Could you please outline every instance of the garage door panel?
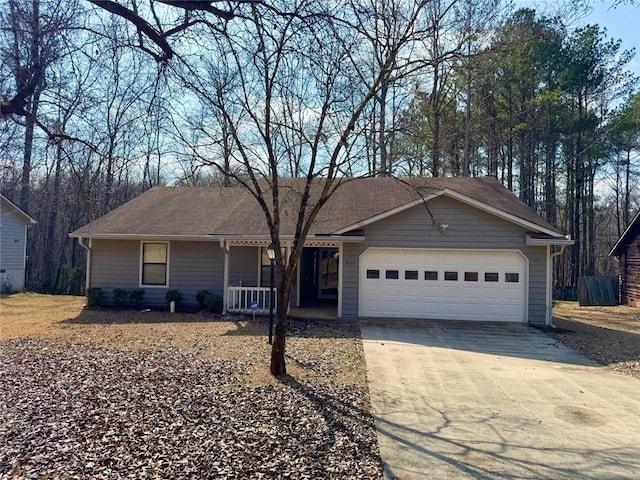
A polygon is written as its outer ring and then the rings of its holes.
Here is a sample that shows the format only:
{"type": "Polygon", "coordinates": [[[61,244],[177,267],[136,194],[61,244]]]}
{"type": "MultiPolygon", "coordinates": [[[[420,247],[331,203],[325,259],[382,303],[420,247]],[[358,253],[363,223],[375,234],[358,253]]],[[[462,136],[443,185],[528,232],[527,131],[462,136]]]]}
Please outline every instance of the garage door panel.
{"type": "Polygon", "coordinates": [[[399,318],[405,317],[435,319],[499,321],[525,321],[526,294],[525,287],[526,260],[518,251],[446,250],[430,250],[370,249],[360,258],[360,315],[399,318]],[[367,278],[366,270],[376,270],[380,273],[377,279],[367,278]],[[457,276],[457,280],[445,280],[445,272],[452,272],[447,276],[457,276]],[[397,279],[387,277],[387,271],[397,272],[397,279]],[[437,280],[432,278],[437,271],[437,280]],[[507,279],[516,280],[508,283],[507,279]]]}

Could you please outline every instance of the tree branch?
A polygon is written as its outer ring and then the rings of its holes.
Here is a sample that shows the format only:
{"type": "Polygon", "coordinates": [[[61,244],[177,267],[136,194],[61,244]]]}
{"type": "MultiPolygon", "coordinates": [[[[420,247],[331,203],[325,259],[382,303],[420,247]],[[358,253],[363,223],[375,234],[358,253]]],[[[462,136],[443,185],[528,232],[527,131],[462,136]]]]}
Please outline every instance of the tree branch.
{"type": "MultiPolygon", "coordinates": [[[[162,54],[155,53],[140,44],[140,48],[151,55],[159,62],[166,62],[174,56],[173,50],[167,41],[167,38],[199,22],[191,22],[185,21],[185,24],[172,28],[165,33],[152,25],[135,11],[128,8],[115,0],[87,0],[91,3],[113,14],[121,17],[131,23],[152,42],[162,50],[162,54]]],[[[233,20],[237,15],[233,10],[225,10],[215,7],[214,3],[220,3],[220,0],[155,0],[160,3],[187,11],[200,11],[208,13],[226,21],[233,20]]],[[[262,0],[236,0],[235,4],[263,4],[262,0]]]]}
{"type": "Polygon", "coordinates": [[[125,19],[135,25],[138,30],[143,33],[164,52],[160,55],[148,51],[158,62],[165,62],[173,57],[173,50],[163,35],[159,32],[150,24],[136,13],[122,5],[112,0],[87,0],[91,3],[101,8],[125,19]]]}

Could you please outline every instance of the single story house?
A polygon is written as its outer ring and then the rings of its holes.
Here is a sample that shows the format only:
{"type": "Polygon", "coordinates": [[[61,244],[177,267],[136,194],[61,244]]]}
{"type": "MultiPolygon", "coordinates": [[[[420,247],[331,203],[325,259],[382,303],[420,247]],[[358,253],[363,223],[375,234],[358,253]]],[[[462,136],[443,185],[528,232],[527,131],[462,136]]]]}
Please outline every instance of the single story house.
{"type": "Polygon", "coordinates": [[[0,291],[4,292],[11,291],[23,291],[25,287],[25,281],[27,250],[27,235],[28,227],[37,222],[8,199],[0,193],[0,291]]]}
{"type": "Polygon", "coordinates": [[[633,306],[640,307],[640,210],[635,216],[614,246],[609,254],[618,258],[621,281],[620,300],[622,304],[633,306]]]}
{"type": "MultiPolygon", "coordinates": [[[[428,178],[404,180],[387,177],[354,179],[339,189],[323,207],[311,229],[300,260],[291,301],[291,308],[333,303],[338,317],[383,317],[517,322],[544,325],[551,322],[552,257],[556,248],[573,243],[493,178],[428,178]]],[[[241,187],[212,188],[156,187],[71,234],[87,249],[87,287],[116,288],[145,288],[145,302],[163,304],[166,289],[179,289],[191,303],[200,289],[223,295],[225,311],[246,311],[249,302],[257,299],[261,309],[269,283],[270,263],[265,251],[270,241],[265,218],[254,198],[241,187]]],[[[288,253],[294,234],[295,201],[283,201],[283,221],[280,238],[288,253]]],[[[298,199],[302,179],[286,179],[280,197],[298,199]]]]}

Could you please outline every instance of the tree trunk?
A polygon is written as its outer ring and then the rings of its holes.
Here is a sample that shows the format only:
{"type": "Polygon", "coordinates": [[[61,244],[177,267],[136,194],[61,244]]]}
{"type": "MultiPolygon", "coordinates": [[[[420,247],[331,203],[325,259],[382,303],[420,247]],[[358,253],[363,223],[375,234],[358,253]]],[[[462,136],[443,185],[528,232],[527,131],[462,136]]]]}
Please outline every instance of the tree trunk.
{"type": "Polygon", "coordinates": [[[49,212],[49,217],[47,221],[47,233],[44,240],[45,244],[45,252],[47,252],[44,258],[45,266],[45,276],[44,281],[46,286],[53,292],[58,286],[56,280],[59,274],[54,272],[60,264],[56,263],[56,257],[55,253],[57,249],[56,229],[58,222],[58,208],[61,178],[61,166],[63,154],[62,148],[59,143],[56,147],[56,160],[53,187],[53,191],[48,203],[49,212]]]}
{"type": "Polygon", "coordinates": [[[439,91],[440,87],[439,72],[439,64],[434,64],[433,85],[430,99],[431,107],[433,114],[433,138],[431,155],[432,159],[432,166],[431,173],[433,177],[439,177],[441,173],[440,170],[440,112],[439,91]]]}
{"type": "Polygon", "coordinates": [[[557,147],[556,140],[550,134],[550,126],[548,126],[546,148],[545,183],[544,189],[545,205],[545,219],[554,226],[557,222],[556,214],[556,194],[555,175],[556,151],[557,147]]]}
{"type": "Polygon", "coordinates": [[[624,205],[624,209],[623,213],[624,217],[624,230],[629,226],[630,222],[630,186],[631,166],[630,168],[631,160],[631,148],[628,148],[625,168],[625,182],[624,205]]]}
{"type": "Polygon", "coordinates": [[[381,87],[380,94],[378,97],[379,102],[380,114],[378,138],[378,147],[380,158],[380,171],[381,175],[388,175],[391,169],[388,164],[386,138],[386,102],[388,87],[386,80],[381,87]]]}
{"type": "MultiPolygon", "coordinates": [[[[276,299],[277,297],[276,310],[275,329],[271,355],[270,370],[271,374],[277,377],[286,375],[285,349],[286,345],[287,317],[288,304],[290,295],[285,291],[290,289],[276,288],[276,299]]],[[[277,283],[279,285],[282,283],[279,279],[277,283]]],[[[279,278],[282,276],[278,275],[279,278]]]]}
{"type": "Polygon", "coordinates": [[[513,108],[512,93],[509,89],[509,133],[507,142],[507,188],[511,191],[513,191],[513,132],[514,128],[513,115],[513,108]]]}
{"type": "MultiPolygon", "coordinates": [[[[471,86],[472,82],[471,77],[471,69],[470,65],[471,53],[471,39],[469,39],[467,46],[467,59],[466,80],[466,94],[465,117],[465,136],[464,141],[463,172],[463,176],[467,177],[470,176],[471,144],[471,86]]],[[[489,176],[494,176],[491,166],[489,167],[489,176]]],[[[491,156],[492,152],[489,152],[490,157],[489,161],[490,165],[492,161],[491,156]]],[[[469,24],[467,23],[468,30],[470,30],[469,24]]]]}

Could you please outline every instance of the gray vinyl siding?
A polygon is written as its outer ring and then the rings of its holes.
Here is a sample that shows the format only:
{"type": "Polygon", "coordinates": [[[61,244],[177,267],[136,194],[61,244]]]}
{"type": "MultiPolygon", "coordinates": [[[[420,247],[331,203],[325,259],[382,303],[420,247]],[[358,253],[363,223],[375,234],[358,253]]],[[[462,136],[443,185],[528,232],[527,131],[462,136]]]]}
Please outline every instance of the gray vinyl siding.
{"type": "Polygon", "coordinates": [[[238,285],[241,281],[243,286],[258,286],[258,273],[259,267],[258,263],[259,247],[232,247],[230,249],[230,254],[229,263],[230,267],[229,286],[238,285]]]}
{"type": "Polygon", "coordinates": [[[92,240],[90,286],[103,288],[107,300],[111,299],[111,291],[115,288],[143,288],[145,292],[145,305],[162,305],[166,303],[165,296],[167,289],[176,289],[182,292],[185,304],[194,305],[196,293],[201,290],[208,290],[215,294],[222,295],[223,283],[224,254],[218,242],[169,242],[169,281],[168,287],[139,286],[140,264],[140,240],[92,240]]]}
{"type": "MultiPolygon", "coordinates": [[[[89,287],[103,288],[105,302],[110,303],[112,290],[116,288],[124,288],[128,289],[139,288],[139,268],[140,242],[127,240],[95,240],[91,240],[91,258],[89,287]]],[[[145,303],[149,303],[149,292],[145,290],[145,303]]]]}
{"type": "Polygon", "coordinates": [[[528,283],[528,319],[530,323],[544,324],[546,313],[546,246],[526,246],[526,229],[453,199],[441,197],[428,202],[429,210],[423,205],[419,205],[364,227],[365,242],[361,243],[344,245],[342,314],[346,317],[358,316],[359,257],[368,247],[413,248],[474,249],[511,249],[521,251],[528,259],[529,276],[528,283]],[[447,229],[442,233],[433,228],[434,222],[447,225],[447,229]]]}
{"type": "MultiPolygon", "coordinates": [[[[169,289],[176,289],[182,292],[185,304],[196,304],[195,296],[199,290],[207,290],[214,294],[222,296],[224,276],[224,253],[218,242],[171,242],[169,274],[169,289]]],[[[161,297],[164,304],[164,292],[161,297]]]]}
{"type": "Polygon", "coordinates": [[[1,209],[0,230],[0,280],[8,283],[12,291],[21,291],[24,289],[25,265],[25,239],[27,224],[23,218],[17,216],[11,208],[5,206],[4,201],[1,209]]]}

